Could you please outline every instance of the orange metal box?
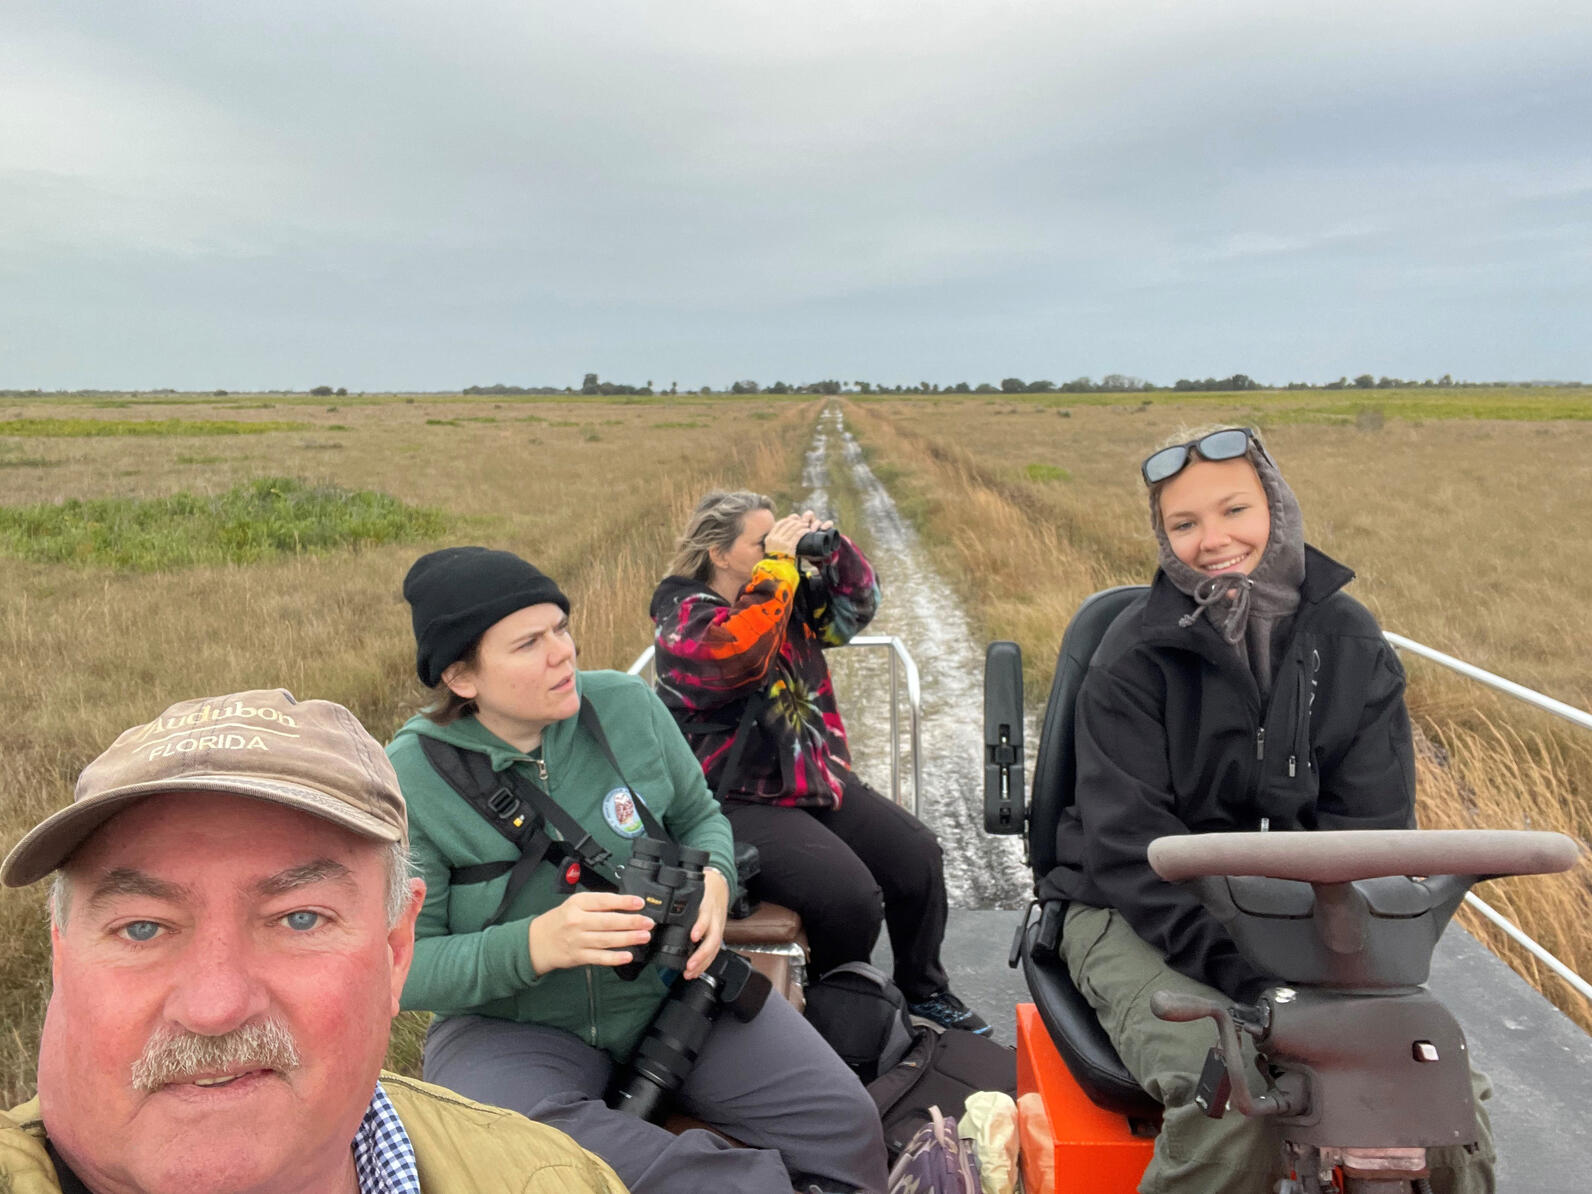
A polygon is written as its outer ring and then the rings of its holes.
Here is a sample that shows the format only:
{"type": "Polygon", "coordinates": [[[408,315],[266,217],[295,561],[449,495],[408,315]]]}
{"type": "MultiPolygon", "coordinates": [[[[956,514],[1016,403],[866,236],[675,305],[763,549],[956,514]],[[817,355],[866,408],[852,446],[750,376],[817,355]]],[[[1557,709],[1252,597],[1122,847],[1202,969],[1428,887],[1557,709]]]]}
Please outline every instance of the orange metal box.
{"type": "Polygon", "coordinates": [[[1017,1046],[1017,1081],[1024,1185],[1028,1194],[1132,1194],[1153,1152],[1153,1139],[1133,1136],[1126,1118],[1095,1106],[1076,1084],[1055,1047],[1033,1003],[1016,1006],[1017,1046]]]}

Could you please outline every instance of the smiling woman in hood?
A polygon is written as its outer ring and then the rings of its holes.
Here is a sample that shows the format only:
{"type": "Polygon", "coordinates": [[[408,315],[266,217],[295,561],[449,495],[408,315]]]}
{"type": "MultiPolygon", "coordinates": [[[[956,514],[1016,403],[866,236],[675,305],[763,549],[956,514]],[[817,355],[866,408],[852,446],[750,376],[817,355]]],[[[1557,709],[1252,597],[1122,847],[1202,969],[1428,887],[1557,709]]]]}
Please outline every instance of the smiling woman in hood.
{"type": "MultiPolygon", "coordinates": [[[[1147,592],[1116,617],[1091,659],[1075,709],[1076,783],[1057,826],[1056,865],[1040,884],[1040,895],[1068,905],[1060,945],[1068,968],[1134,1078],[1165,1107],[1164,1126],[1139,1190],[1265,1194],[1275,1188],[1280,1151],[1271,1121],[1232,1114],[1211,1120],[1192,1099],[1210,1043],[1208,1025],[1162,1022],[1149,1009],[1150,994],[1166,989],[1224,1002],[1248,1001],[1273,981],[1253,967],[1190,889],[1160,880],[1146,861],[1149,842],[1160,836],[1229,831],[1401,828],[1413,825],[1415,771],[1402,667],[1368,610],[1342,591],[1354,573],[1305,543],[1299,504],[1254,429],[1214,428],[1184,433],[1151,454],[1141,466],[1161,562],[1147,592]]],[[[1474,1156],[1455,1148],[1431,1150],[1434,1190],[1490,1191],[1492,1155],[1483,1102],[1478,1102],[1483,1142],[1474,1156]]],[[[1478,1076],[1479,1101],[1491,1092],[1478,1076]]]]}

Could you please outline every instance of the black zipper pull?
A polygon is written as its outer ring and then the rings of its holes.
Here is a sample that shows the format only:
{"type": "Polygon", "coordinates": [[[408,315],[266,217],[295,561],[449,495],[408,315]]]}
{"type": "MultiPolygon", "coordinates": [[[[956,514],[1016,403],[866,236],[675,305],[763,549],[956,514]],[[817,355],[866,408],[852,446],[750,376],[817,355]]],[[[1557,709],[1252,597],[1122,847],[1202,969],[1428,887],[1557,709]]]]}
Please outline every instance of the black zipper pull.
{"type": "Polygon", "coordinates": [[[1256,755],[1257,761],[1263,761],[1264,755],[1265,728],[1262,727],[1257,730],[1256,741],[1256,755]]]}
{"type": "Polygon", "coordinates": [[[1296,777],[1297,771],[1296,769],[1297,759],[1296,755],[1290,755],[1288,762],[1288,776],[1292,778],[1296,777]]]}

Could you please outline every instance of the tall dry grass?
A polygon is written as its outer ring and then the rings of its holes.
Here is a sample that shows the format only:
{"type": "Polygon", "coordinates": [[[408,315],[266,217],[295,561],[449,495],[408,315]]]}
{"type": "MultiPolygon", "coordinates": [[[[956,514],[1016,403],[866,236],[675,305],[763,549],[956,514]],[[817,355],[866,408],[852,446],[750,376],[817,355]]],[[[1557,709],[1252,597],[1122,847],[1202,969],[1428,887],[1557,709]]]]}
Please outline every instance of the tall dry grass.
{"type": "MultiPolygon", "coordinates": [[[[1155,569],[1155,551],[1138,463],[1162,438],[1184,426],[1212,423],[1258,423],[1304,509],[1307,537],[1359,573],[1351,590],[1389,628],[1583,708],[1592,707],[1592,638],[1584,623],[1592,581],[1592,558],[1579,548],[1583,495],[1592,490],[1592,425],[1475,418],[1509,401],[1507,393],[1466,405],[1432,394],[1431,412],[1463,413],[1463,418],[1355,420],[1353,394],[1333,406],[1321,396],[1131,396],[1116,404],[1062,405],[1069,398],[849,402],[845,414],[875,469],[918,523],[944,574],[957,579],[982,630],[1023,645],[1029,698],[1044,699],[1062,629],[1083,596],[1109,585],[1144,582],[1155,569]]],[[[1409,702],[1424,743],[1418,814],[1426,826],[1545,827],[1592,843],[1592,735],[1510,704],[1419,659],[1408,659],[1409,702]]],[[[1478,891],[1584,976],[1592,974],[1592,868],[1585,863],[1568,876],[1489,883],[1478,891]]],[[[1499,952],[1583,1025],[1592,1029],[1592,1008],[1515,946],[1499,952]]],[[[1491,943],[1501,936],[1466,913],[1468,923],[1491,943]]]]}
{"type": "MultiPolygon", "coordinates": [[[[14,505],[75,497],[157,497],[182,490],[214,494],[255,476],[285,475],[378,491],[445,513],[450,525],[434,542],[282,559],[276,562],[144,573],[0,560],[0,656],[7,660],[8,713],[0,731],[0,853],[48,812],[69,802],[77,772],[121,731],[179,699],[269,685],[345,703],[382,739],[424,701],[413,671],[413,639],[399,584],[410,562],[425,550],[453,543],[483,543],[520,552],[558,579],[570,596],[583,667],[624,667],[651,640],[646,606],[690,505],[703,489],[726,485],[790,491],[816,414],[814,403],[763,399],[656,404],[453,399],[294,410],[314,430],[201,440],[164,436],[0,441],[3,458],[29,461],[0,471],[0,504],[14,505]]],[[[28,1096],[49,967],[43,890],[0,891],[0,1106],[28,1096]]],[[[26,414],[41,417],[98,417],[91,406],[33,401],[26,414]]],[[[398,1055],[413,1058],[416,1024],[408,1021],[398,1055]]],[[[268,417],[271,411],[228,408],[238,418],[268,417]]],[[[119,419],[146,413],[136,407],[116,410],[119,419]]],[[[0,417],[22,404],[6,400],[0,417]]],[[[192,401],[196,418],[210,405],[192,401]]]]}
{"type": "MultiPolygon", "coordinates": [[[[689,506],[704,488],[749,486],[792,499],[818,404],[770,399],[655,402],[450,397],[308,400],[182,397],[182,416],[270,420],[285,405],[311,429],[236,437],[0,438],[0,504],[222,491],[253,477],[281,474],[377,491],[448,513],[450,528],[436,543],[141,575],[0,559],[0,650],[11,663],[9,719],[0,728],[0,851],[69,796],[76,772],[123,728],[195,693],[274,685],[347,703],[381,737],[420,704],[400,580],[416,554],[443,543],[482,542],[519,551],[555,575],[572,596],[583,667],[625,666],[650,640],[645,603],[689,506]]],[[[1179,424],[1259,418],[1305,509],[1311,539],[1360,570],[1354,590],[1388,626],[1585,707],[1592,702],[1592,638],[1575,621],[1592,589],[1592,565],[1576,550],[1574,503],[1592,480],[1592,426],[1463,420],[1327,422],[1284,397],[1212,396],[1067,406],[1008,398],[848,403],[846,418],[946,575],[957,579],[982,630],[1024,645],[1031,697],[1044,694],[1061,628],[1084,595],[1110,584],[1143,581],[1155,563],[1135,467],[1147,448],[1179,424]]],[[[1585,742],[1496,706],[1413,660],[1411,705],[1435,750],[1422,764],[1422,819],[1429,824],[1536,825],[1592,839],[1592,759],[1585,742]]],[[[41,892],[0,893],[0,1101],[28,1094],[49,966],[41,892]]],[[[1592,974],[1592,947],[1578,931],[1592,905],[1586,868],[1563,880],[1493,884],[1481,891],[1581,971],[1592,974]]],[[[0,399],[0,417],[167,418],[176,402],[124,405],[0,399]]],[[[402,1018],[394,1056],[414,1058],[420,1023],[402,1018]]]]}
{"type": "MultiPolygon", "coordinates": [[[[1483,698],[1460,720],[1441,722],[1431,731],[1438,735],[1418,760],[1421,823],[1434,828],[1526,828],[1556,830],[1588,842],[1592,821],[1587,808],[1586,777],[1592,776],[1592,734],[1569,736],[1498,702],[1483,698]]],[[[1592,945],[1585,930],[1592,905],[1592,868],[1584,864],[1565,874],[1496,880],[1480,885],[1475,893],[1584,978],[1592,973],[1592,945]]],[[[1582,1026],[1592,1031],[1592,1009],[1577,991],[1478,912],[1467,907],[1461,910],[1460,921],[1582,1026]]]]}

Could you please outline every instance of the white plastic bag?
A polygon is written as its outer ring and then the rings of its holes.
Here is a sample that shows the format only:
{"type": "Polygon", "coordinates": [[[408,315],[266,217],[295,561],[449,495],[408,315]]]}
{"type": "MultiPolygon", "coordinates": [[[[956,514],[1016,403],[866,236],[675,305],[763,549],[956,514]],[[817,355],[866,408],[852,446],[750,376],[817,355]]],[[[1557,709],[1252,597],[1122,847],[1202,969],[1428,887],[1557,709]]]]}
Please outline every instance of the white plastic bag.
{"type": "Polygon", "coordinates": [[[1018,1128],[1016,1103],[1007,1093],[996,1091],[979,1091],[967,1097],[962,1117],[958,1122],[958,1135],[970,1141],[979,1161],[982,1194],[1014,1194],[1018,1176],[1018,1128]]]}

